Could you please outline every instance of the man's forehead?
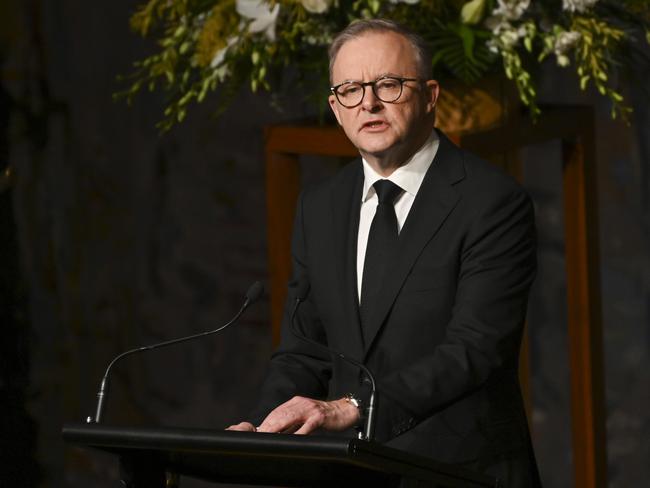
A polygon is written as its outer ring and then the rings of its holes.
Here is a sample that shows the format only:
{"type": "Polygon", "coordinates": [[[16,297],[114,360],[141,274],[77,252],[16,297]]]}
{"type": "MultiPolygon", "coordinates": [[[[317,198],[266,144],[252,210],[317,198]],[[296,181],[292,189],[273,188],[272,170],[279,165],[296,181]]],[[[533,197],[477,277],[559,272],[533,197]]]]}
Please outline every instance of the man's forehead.
{"type": "Polygon", "coordinates": [[[408,52],[413,53],[413,47],[407,38],[397,32],[387,31],[379,32],[367,32],[349,40],[342,45],[337,57],[337,62],[340,54],[347,55],[356,54],[362,57],[368,48],[385,51],[386,55],[408,52]],[[359,50],[360,45],[364,47],[364,51],[359,50]]]}
{"type": "Polygon", "coordinates": [[[357,79],[359,75],[370,75],[377,77],[389,74],[402,76],[406,74],[404,70],[414,73],[417,68],[415,51],[408,39],[396,32],[388,31],[386,32],[368,32],[346,42],[340,49],[336,57],[333,67],[333,75],[342,80],[357,79]]]}

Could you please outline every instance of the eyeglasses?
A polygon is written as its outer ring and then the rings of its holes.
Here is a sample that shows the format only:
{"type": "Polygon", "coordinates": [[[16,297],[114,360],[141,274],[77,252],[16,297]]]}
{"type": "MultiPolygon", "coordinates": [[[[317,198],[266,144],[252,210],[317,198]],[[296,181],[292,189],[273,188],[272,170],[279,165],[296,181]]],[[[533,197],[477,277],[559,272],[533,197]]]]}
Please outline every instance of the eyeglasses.
{"type": "Polygon", "coordinates": [[[400,77],[386,76],[370,82],[366,82],[348,81],[332,87],[329,89],[336,97],[340,104],[347,108],[352,108],[358,106],[363,101],[366,86],[371,86],[374,94],[378,99],[386,103],[394,103],[399,99],[402,93],[404,81],[421,81],[416,78],[406,78],[400,77]]]}

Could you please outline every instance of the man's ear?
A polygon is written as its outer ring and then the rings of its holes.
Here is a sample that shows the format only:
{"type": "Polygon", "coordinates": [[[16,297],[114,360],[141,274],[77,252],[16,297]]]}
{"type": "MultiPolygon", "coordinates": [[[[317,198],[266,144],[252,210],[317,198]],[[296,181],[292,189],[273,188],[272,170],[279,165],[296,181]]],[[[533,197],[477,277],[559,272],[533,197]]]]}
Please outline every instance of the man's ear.
{"type": "Polygon", "coordinates": [[[341,125],[342,125],[340,116],[339,111],[340,107],[334,95],[329,95],[328,100],[330,107],[336,118],[340,126],[341,125]]]}
{"type": "Polygon", "coordinates": [[[440,89],[437,81],[433,80],[427,80],[425,84],[426,95],[428,99],[427,104],[427,113],[433,112],[438,99],[440,89]]]}

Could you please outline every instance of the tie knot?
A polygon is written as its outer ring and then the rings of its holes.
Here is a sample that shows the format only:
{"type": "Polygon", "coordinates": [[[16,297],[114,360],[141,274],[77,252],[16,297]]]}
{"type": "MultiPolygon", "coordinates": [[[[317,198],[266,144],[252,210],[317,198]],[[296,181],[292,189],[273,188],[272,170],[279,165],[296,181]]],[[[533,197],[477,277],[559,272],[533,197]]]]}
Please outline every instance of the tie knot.
{"type": "Polygon", "coordinates": [[[393,204],[398,195],[402,192],[402,188],[397,185],[391,181],[386,179],[382,179],[375,182],[373,186],[378,196],[379,204],[393,204]]]}

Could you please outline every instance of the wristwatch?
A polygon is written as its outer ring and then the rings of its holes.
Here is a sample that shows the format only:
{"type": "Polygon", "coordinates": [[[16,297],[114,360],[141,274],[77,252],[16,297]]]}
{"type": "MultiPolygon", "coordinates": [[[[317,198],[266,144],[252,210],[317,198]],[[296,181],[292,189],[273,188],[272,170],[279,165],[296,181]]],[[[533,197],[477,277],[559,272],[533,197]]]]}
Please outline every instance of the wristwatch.
{"type": "Polygon", "coordinates": [[[365,409],[363,407],[363,402],[352,393],[347,393],[343,398],[343,399],[357,408],[359,412],[359,420],[358,425],[362,424],[366,417],[365,413],[365,409]]]}

